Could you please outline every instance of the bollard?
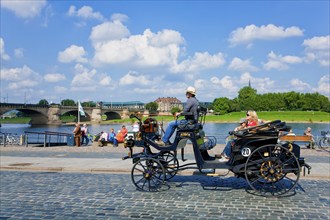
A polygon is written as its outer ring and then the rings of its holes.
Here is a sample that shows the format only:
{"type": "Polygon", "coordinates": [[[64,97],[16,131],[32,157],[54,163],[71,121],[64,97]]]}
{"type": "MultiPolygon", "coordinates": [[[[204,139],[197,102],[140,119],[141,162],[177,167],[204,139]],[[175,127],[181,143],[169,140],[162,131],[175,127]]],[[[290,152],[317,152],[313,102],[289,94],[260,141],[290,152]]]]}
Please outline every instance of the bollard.
{"type": "Polygon", "coordinates": [[[44,147],[46,147],[47,137],[47,133],[45,131],[44,140],[44,147]]]}
{"type": "Polygon", "coordinates": [[[23,145],[25,142],[25,135],[20,135],[20,141],[19,145],[23,145]]]}

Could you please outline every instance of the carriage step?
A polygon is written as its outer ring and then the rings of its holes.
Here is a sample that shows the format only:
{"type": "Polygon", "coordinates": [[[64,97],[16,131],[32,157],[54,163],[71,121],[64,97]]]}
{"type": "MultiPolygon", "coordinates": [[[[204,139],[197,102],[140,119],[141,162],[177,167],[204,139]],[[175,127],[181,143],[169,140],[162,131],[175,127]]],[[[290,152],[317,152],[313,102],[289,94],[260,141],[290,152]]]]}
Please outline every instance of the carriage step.
{"type": "Polygon", "coordinates": [[[208,174],[206,175],[211,174],[215,174],[215,169],[202,169],[199,171],[203,174],[208,174]]]}

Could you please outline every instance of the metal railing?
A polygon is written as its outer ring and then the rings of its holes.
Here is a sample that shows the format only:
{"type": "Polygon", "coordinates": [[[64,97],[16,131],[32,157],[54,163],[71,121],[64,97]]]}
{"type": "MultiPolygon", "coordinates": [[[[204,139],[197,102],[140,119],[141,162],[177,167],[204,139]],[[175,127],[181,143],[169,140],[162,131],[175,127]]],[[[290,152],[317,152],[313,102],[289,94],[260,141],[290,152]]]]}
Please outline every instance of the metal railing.
{"type": "Polygon", "coordinates": [[[60,145],[67,145],[69,136],[72,136],[72,134],[59,132],[46,131],[44,132],[37,132],[25,131],[25,134],[24,139],[25,145],[27,148],[29,144],[43,144],[43,147],[49,146],[60,145]]]}

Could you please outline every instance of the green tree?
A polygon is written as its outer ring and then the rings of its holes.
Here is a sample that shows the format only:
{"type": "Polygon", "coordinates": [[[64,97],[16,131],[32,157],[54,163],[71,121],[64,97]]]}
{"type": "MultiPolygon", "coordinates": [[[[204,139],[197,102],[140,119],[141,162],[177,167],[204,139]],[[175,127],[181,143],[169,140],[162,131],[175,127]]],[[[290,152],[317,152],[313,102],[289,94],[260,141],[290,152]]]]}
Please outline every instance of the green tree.
{"type": "Polygon", "coordinates": [[[299,103],[301,99],[301,95],[302,94],[291,91],[283,94],[284,103],[285,101],[286,110],[291,110],[289,111],[296,110],[300,109],[299,103]]]}
{"type": "Polygon", "coordinates": [[[150,102],[146,104],[145,108],[151,112],[156,112],[159,106],[158,107],[158,103],[154,102],[150,102]]]}
{"type": "Polygon", "coordinates": [[[76,106],[76,102],[74,100],[70,99],[65,99],[61,101],[61,105],[64,106],[76,106]]]}
{"type": "Polygon", "coordinates": [[[96,105],[96,103],[92,101],[87,101],[89,102],[84,102],[80,104],[84,107],[95,107],[96,105]]]}
{"type": "Polygon", "coordinates": [[[181,111],[181,109],[180,108],[176,106],[177,107],[173,107],[170,112],[171,112],[172,116],[173,115],[176,113],[181,111]]]}
{"type": "Polygon", "coordinates": [[[230,112],[231,108],[231,103],[230,99],[229,99],[225,97],[220,97],[222,98],[218,98],[214,100],[213,105],[214,111],[219,114],[225,114],[229,112],[230,112]]]}
{"type": "Polygon", "coordinates": [[[38,104],[41,105],[49,105],[48,101],[45,99],[41,99],[38,104]]]}
{"type": "Polygon", "coordinates": [[[246,86],[239,90],[238,95],[238,99],[240,107],[242,110],[255,109],[255,108],[257,101],[257,90],[252,88],[248,86],[246,86]]]}

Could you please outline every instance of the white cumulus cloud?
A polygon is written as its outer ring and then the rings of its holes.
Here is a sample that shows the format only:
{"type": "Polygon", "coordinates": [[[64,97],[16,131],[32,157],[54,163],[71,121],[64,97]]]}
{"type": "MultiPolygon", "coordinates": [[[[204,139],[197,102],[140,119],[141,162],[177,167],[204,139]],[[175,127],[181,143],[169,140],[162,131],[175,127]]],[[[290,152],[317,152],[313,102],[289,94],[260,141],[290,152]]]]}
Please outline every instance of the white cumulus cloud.
{"type": "Polygon", "coordinates": [[[58,61],[63,63],[78,62],[84,63],[87,62],[87,58],[85,58],[86,54],[87,54],[83,47],[74,45],[71,45],[71,46],[65,49],[65,50],[58,53],[58,61]]]}
{"type": "MultiPolygon", "coordinates": [[[[91,38],[95,40],[94,47],[95,47],[94,64],[99,65],[111,64],[126,63],[130,65],[141,66],[153,66],[170,65],[176,62],[178,56],[180,51],[179,47],[183,40],[180,33],[172,30],[164,30],[155,34],[148,29],[141,35],[134,35],[126,38],[125,36],[129,32],[123,33],[122,31],[118,31],[124,35],[118,34],[108,34],[104,35],[107,38],[102,39],[103,43],[98,42],[101,39],[95,37],[93,33],[91,38]],[[113,38],[122,38],[120,39],[111,39],[113,38]]],[[[112,33],[116,30],[111,30],[112,33]]]]}
{"type": "Polygon", "coordinates": [[[303,44],[302,45],[306,47],[307,57],[310,60],[317,60],[321,66],[329,66],[330,64],[330,35],[327,36],[313,37],[314,38],[304,40],[303,44]]]}
{"type": "Polygon", "coordinates": [[[7,0],[2,0],[1,3],[1,7],[9,10],[15,13],[16,16],[22,18],[26,19],[35,17],[39,15],[44,7],[46,6],[47,2],[46,0],[31,1],[21,0],[22,1],[16,0],[11,0],[5,1],[7,0]]]}
{"type": "Polygon", "coordinates": [[[310,85],[297,78],[295,78],[290,81],[290,85],[296,89],[294,90],[301,91],[308,91],[310,89],[310,85]]]}
{"type": "Polygon", "coordinates": [[[130,71],[120,79],[119,84],[122,85],[130,85],[134,84],[145,85],[150,85],[152,84],[152,80],[148,79],[147,76],[143,75],[133,71],[130,71]]]}
{"type": "Polygon", "coordinates": [[[46,82],[50,82],[53,83],[58,82],[66,80],[66,78],[64,74],[54,73],[48,73],[50,74],[46,74],[44,77],[44,79],[46,82]]]}
{"type": "Polygon", "coordinates": [[[288,55],[286,56],[278,55],[271,51],[268,55],[268,62],[263,65],[264,69],[269,70],[273,69],[280,70],[285,70],[289,68],[289,64],[295,64],[304,62],[304,59],[300,57],[288,55]]]}
{"type": "Polygon", "coordinates": [[[8,89],[12,90],[19,89],[30,88],[34,87],[40,83],[41,82],[40,78],[41,80],[40,74],[36,72],[29,67],[25,65],[22,67],[5,69],[1,69],[0,74],[0,79],[4,81],[8,81],[8,89]]]}
{"type": "Polygon", "coordinates": [[[221,88],[225,89],[229,91],[236,91],[238,88],[235,82],[235,81],[236,80],[229,76],[225,76],[220,79],[217,77],[211,77],[210,82],[211,80],[211,83],[221,87],[221,88]]]}
{"type": "Polygon", "coordinates": [[[10,58],[10,57],[7,53],[6,55],[5,48],[5,44],[3,38],[0,38],[0,55],[2,60],[9,60],[10,58]]]}
{"type": "Polygon", "coordinates": [[[127,37],[130,35],[130,31],[128,29],[121,21],[117,20],[113,21],[108,21],[96,26],[92,28],[92,31],[89,38],[98,50],[103,44],[105,44],[115,40],[119,40],[127,37]]]}
{"type": "Polygon", "coordinates": [[[273,24],[263,25],[259,27],[253,24],[252,24],[243,28],[243,27],[238,28],[232,32],[231,33],[229,39],[231,46],[235,46],[241,44],[249,44],[256,40],[270,40],[286,38],[290,37],[303,36],[303,30],[302,30],[298,27],[294,26],[286,28],[285,28],[281,26],[276,26],[273,24]]]}
{"type": "Polygon", "coordinates": [[[73,6],[70,6],[67,14],[70,16],[75,16],[86,19],[91,19],[104,20],[103,15],[99,12],[94,12],[93,8],[89,6],[84,6],[77,10],[75,6],[71,5],[73,6]]]}
{"type": "Polygon", "coordinates": [[[244,72],[248,71],[251,72],[258,71],[259,69],[251,64],[251,61],[249,59],[245,60],[243,60],[237,57],[235,57],[231,62],[228,68],[230,70],[238,71],[240,72],[244,72]]]}
{"type": "Polygon", "coordinates": [[[207,52],[202,53],[198,52],[196,52],[192,58],[189,58],[176,65],[171,68],[171,71],[176,73],[181,72],[197,72],[202,70],[209,69],[217,68],[225,64],[225,59],[223,54],[222,53],[214,54],[216,55],[211,55],[207,52]]]}
{"type": "Polygon", "coordinates": [[[315,91],[325,95],[328,97],[330,97],[330,78],[329,74],[327,75],[325,75],[321,77],[318,83],[318,87],[315,89],[314,89],[315,91]]]}

